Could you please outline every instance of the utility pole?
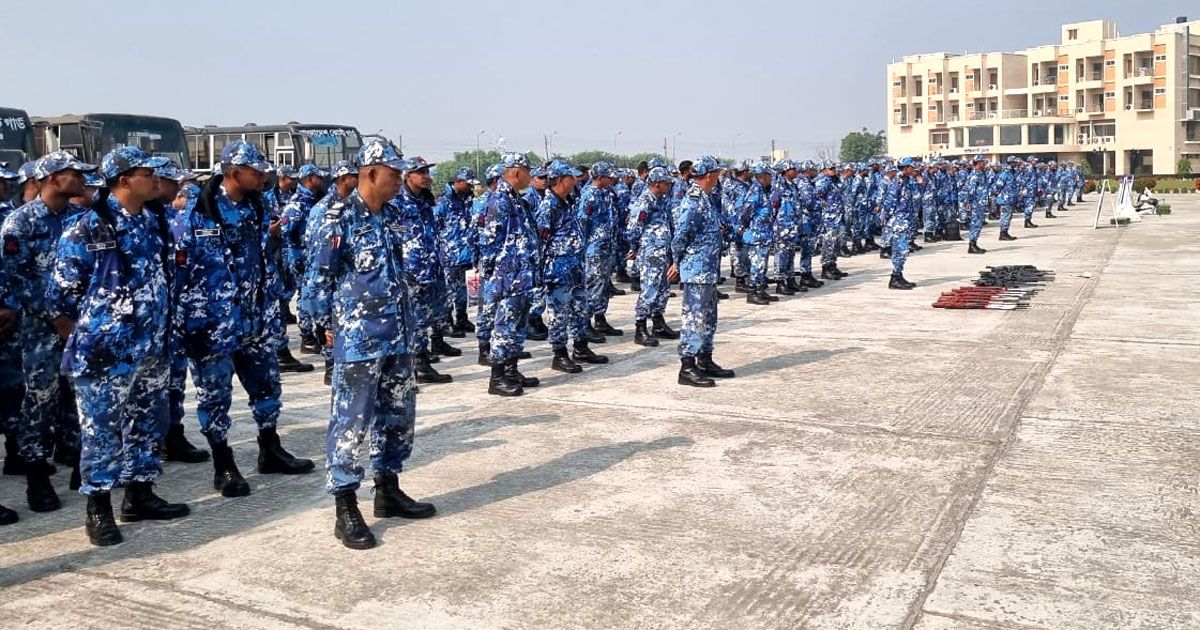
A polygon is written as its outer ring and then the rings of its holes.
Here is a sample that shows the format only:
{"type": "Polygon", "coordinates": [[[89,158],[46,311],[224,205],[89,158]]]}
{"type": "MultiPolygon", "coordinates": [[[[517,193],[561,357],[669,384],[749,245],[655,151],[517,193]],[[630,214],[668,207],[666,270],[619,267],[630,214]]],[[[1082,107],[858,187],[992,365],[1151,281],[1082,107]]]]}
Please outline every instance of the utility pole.
{"type": "Polygon", "coordinates": [[[543,133],[544,145],[544,152],[545,160],[550,160],[551,158],[549,151],[549,138],[548,134],[543,133]]]}
{"type": "Polygon", "coordinates": [[[772,137],[771,142],[771,148],[770,150],[769,161],[775,161],[776,142],[772,137]]]}
{"type": "Polygon", "coordinates": [[[663,153],[664,159],[668,154],[669,156],[668,149],[668,138],[664,136],[663,149],[663,153]]]}

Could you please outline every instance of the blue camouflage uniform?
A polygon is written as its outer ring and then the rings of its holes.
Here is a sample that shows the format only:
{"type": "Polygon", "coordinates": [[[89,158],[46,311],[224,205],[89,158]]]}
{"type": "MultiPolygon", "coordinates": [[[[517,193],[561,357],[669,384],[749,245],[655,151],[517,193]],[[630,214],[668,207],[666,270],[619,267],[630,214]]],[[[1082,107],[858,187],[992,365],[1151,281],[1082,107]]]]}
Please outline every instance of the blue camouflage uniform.
{"type": "MultiPolygon", "coordinates": [[[[772,204],[773,186],[754,181],[750,186],[741,205],[741,214],[739,218],[740,238],[748,263],[747,276],[747,285],[753,289],[766,289],[768,257],[775,229],[776,207],[772,204]]],[[[765,165],[755,166],[754,175],[770,171],[765,165]]]]}
{"type": "MultiPolygon", "coordinates": [[[[723,218],[709,196],[697,185],[693,184],[680,202],[675,214],[673,236],[671,245],[672,255],[678,266],[682,291],[682,326],[678,353],[684,358],[694,358],[699,354],[712,352],[717,324],[717,284],[719,273],[723,218]]],[[[699,177],[720,167],[714,157],[704,155],[693,164],[693,175],[699,177]]]]}
{"type": "Polygon", "coordinates": [[[318,235],[323,219],[333,204],[343,201],[344,197],[340,194],[336,185],[339,178],[349,175],[358,175],[358,167],[350,160],[340,160],[331,166],[330,173],[331,184],[326,195],[310,208],[305,221],[305,230],[302,236],[306,258],[305,271],[299,290],[298,308],[312,321],[314,335],[321,348],[321,354],[328,362],[331,353],[325,342],[325,329],[316,324],[318,319],[314,309],[324,302],[313,292],[319,288],[315,280],[315,273],[312,263],[312,254],[317,243],[318,235]]]}
{"type": "MultiPolygon", "coordinates": [[[[588,340],[587,325],[590,310],[584,284],[583,263],[585,252],[584,240],[578,217],[569,200],[558,197],[553,191],[548,189],[543,196],[535,215],[537,230],[543,245],[542,277],[545,290],[545,317],[550,345],[556,350],[565,348],[569,335],[576,343],[588,340]]],[[[556,160],[548,166],[547,174],[551,181],[568,176],[579,177],[582,173],[564,162],[556,160]]]]}
{"type": "MultiPolygon", "coordinates": [[[[529,312],[529,301],[535,286],[540,283],[540,243],[532,208],[506,180],[501,179],[489,199],[481,229],[481,240],[486,239],[494,245],[494,255],[490,271],[483,279],[484,300],[495,304],[495,312],[490,339],[490,359],[493,365],[503,364],[517,359],[523,348],[529,312]]],[[[529,168],[528,160],[523,154],[506,153],[502,162],[503,168],[529,168]]]]}
{"type": "MultiPolygon", "coordinates": [[[[301,288],[305,274],[306,257],[304,236],[307,230],[307,222],[313,208],[324,194],[323,189],[312,190],[301,184],[280,211],[280,215],[283,220],[280,236],[283,247],[283,261],[287,275],[295,285],[294,291],[301,288]]],[[[313,323],[310,314],[298,304],[297,317],[297,325],[303,337],[314,337],[313,323]]],[[[311,164],[305,164],[299,169],[298,178],[302,181],[307,177],[316,176],[326,180],[328,173],[311,164]]],[[[286,333],[279,340],[277,348],[287,348],[288,341],[286,333]]]]}
{"type": "MultiPolygon", "coordinates": [[[[235,373],[247,394],[254,419],[259,429],[275,429],[281,408],[281,388],[276,346],[278,337],[279,303],[282,293],[276,268],[278,240],[267,237],[271,214],[261,193],[248,193],[240,203],[229,198],[220,173],[208,181],[193,211],[179,216],[173,228],[180,296],[179,315],[185,350],[191,364],[201,430],[212,444],[225,444],[232,420],[228,413],[232,400],[232,380],[235,373]]],[[[236,139],[221,150],[221,166],[244,165],[264,173],[268,167],[256,145],[236,139]]]]}
{"type": "MultiPolygon", "coordinates": [[[[313,306],[317,325],[333,332],[332,406],[326,445],[327,492],[335,494],[357,490],[365,473],[357,461],[357,454],[369,431],[369,458],[375,473],[399,473],[412,450],[417,389],[413,369],[413,321],[407,287],[404,244],[408,234],[400,209],[388,202],[377,212],[370,211],[356,190],[345,199],[330,205],[321,222],[312,255],[318,303],[313,306]]],[[[405,163],[389,142],[372,139],[359,150],[359,168],[380,164],[401,171],[405,163]]]]}
{"type": "MultiPolygon", "coordinates": [[[[664,315],[670,292],[667,272],[671,266],[672,222],[671,201],[669,193],[657,197],[647,186],[640,196],[630,204],[626,229],[627,239],[633,251],[642,288],[635,303],[635,319],[639,321],[664,315]]],[[[647,175],[647,183],[667,182],[672,180],[665,168],[657,167],[647,175]]]]}
{"type": "Polygon", "coordinates": [[[490,349],[491,333],[495,315],[496,302],[485,299],[483,280],[493,273],[498,245],[494,232],[486,230],[487,212],[492,197],[495,193],[502,170],[500,164],[493,164],[486,169],[485,178],[491,188],[474,199],[471,208],[472,222],[474,226],[475,244],[475,264],[477,276],[479,280],[479,305],[476,324],[476,336],[483,350],[490,349]]]}
{"type": "MultiPolygon", "coordinates": [[[[414,328],[412,332],[414,354],[420,356],[429,352],[430,330],[436,336],[443,334],[446,328],[447,312],[443,270],[439,258],[434,213],[435,199],[429,190],[414,191],[405,183],[392,203],[400,212],[402,229],[400,233],[403,241],[404,265],[411,302],[414,328]]],[[[420,157],[406,159],[406,173],[433,166],[420,157]]]]}
{"type": "Polygon", "coordinates": [[[799,243],[800,233],[800,223],[803,212],[797,189],[796,182],[799,178],[794,173],[791,179],[785,174],[789,171],[795,171],[796,165],[786,161],[775,166],[779,173],[775,179],[770,196],[770,203],[775,212],[773,239],[776,255],[776,262],[775,266],[776,280],[781,282],[791,278],[794,272],[795,249],[799,243]]]}
{"type": "Polygon", "coordinates": [[[823,267],[836,264],[840,249],[844,242],[843,227],[845,212],[842,202],[841,189],[836,175],[832,176],[820,173],[814,180],[813,185],[814,202],[819,210],[821,223],[821,261],[823,267]]]}
{"type": "Polygon", "coordinates": [[[616,245],[617,218],[612,191],[608,188],[599,186],[597,182],[601,177],[612,177],[612,167],[602,161],[594,164],[591,171],[592,181],[584,187],[578,201],[579,222],[586,242],[585,281],[591,316],[604,316],[607,312],[609,301],[609,277],[612,272],[613,252],[616,245]]]}
{"type": "MultiPolygon", "coordinates": [[[[922,202],[920,190],[914,178],[900,173],[889,183],[889,189],[884,198],[884,211],[887,217],[887,224],[885,228],[891,248],[892,270],[893,274],[902,274],[909,252],[911,227],[916,221],[919,208],[922,202]]],[[[899,163],[904,164],[907,157],[899,163]]]]}
{"type": "MultiPolygon", "coordinates": [[[[46,296],[53,313],[76,322],[62,355],[62,372],[73,379],[81,423],[81,494],[94,494],[133,482],[150,482],[162,473],[158,449],[169,422],[166,399],[170,340],[168,335],[170,258],[166,254],[167,231],[159,204],[132,213],[111,196],[103,195],[92,209],[80,214],[59,241],[52,282],[46,296]]],[[[139,149],[125,146],[105,155],[100,168],[108,181],[134,168],[157,168],[166,164],[167,158],[152,157],[139,149]]]]}
{"type": "Polygon", "coordinates": [[[1011,158],[1009,164],[997,177],[994,186],[996,203],[1000,211],[1000,223],[999,228],[1002,233],[1007,233],[1010,227],[1013,210],[1013,206],[1017,203],[1018,189],[1018,174],[1011,158]]]}
{"type": "MultiPolygon", "coordinates": [[[[12,445],[16,446],[17,440],[16,432],[24,391],[24,373],[22,367],[22,354],[17,332],[20,325],[20,305],[16,298],[16,282],[7,276],[5,265],[0,264],[0,309],[12,310],[14,318],[12,328],[6,333],[0,333],[0,433],[4,434],[12,445]]],[[[7,183],[16,183],[19,174],[8,169],[5,164],[0,163],[0,178],[7,183]]],[[[0,198],[0,227],[14,208],[7,199],[0,198]]]]}
{"type": "MultiPolygon", "coordinates": [[[[468,295],[466,283],[466,270],[472,266],[476,257],[476,243],[475,224],[471,219],[472,193],[470,189],[461,194],[455,193],[451,184],[447,184],[434,209],[434,215],[440,259],[444,272],[448,308],[461,319],[465,320],[468,303],[468,295]]],[[[460,167],[453,181],[475,182],[475,175],[468,167],[460,167]]]]}
{"type": "MultiPolygon", "coordinates": [[[[989,189],[986,171],[972,169],[971,175],[967,181],[966,188],[971,209],[969,233],[969,241],[977,240],[981,232],[983,219],[986,213],[989,199],[989,189]]],[[[976,158],[975,163],[986,161],[981,158],[976,158]]]]}
{"type": "MultiPolygon", "coordinates": [[[[11,289],[10,301],[18,308],[19,327],[18,337],[25,378],[25,388],[17,430],[17,442],[20,455],[28,461],[44,461],[50,456],[53,435],[58,432],[60,442],[73,449],[79,449],[79,425],[74,393],[70,380],[59,372],[64,343],[51,322],[57,314],[54,306],[47,301],[47,292],[51,287],[60,238],[85,209],[70,203],[60,211],[51,210],[40,196],[9,213],[0,231],[3,240],[2,261],[6,277],[12,280],[21,279],[11,289]]],[[[31,174],[34,179],[41,180],[63,170],[92,171],[96,166],[83,163],[65,151],[57,151],[38,159],[31,174]]]]}
{"type": "MultiPolygon", "coordinates": [[[[751,182],[734,177],[729,177],[724,180],[721,187],[722,203],[721,207],[725,216],[728,228],[726,232],[726,239],[731,249],[730,253],[733,269],[733,277],[745,280],[749,272],[749,263],[745,246],[740,237],[740,222],[743,211],[743,204],[751,186],[751,182]]],[[[738,171],[748,171],[750,167],[748,162],[744,161],[738,164],[738,171]]]]}
{"type": "MultiPolygon", "coordinates": [[[[800,256],[800,269],[802,273],[811,274],[811,262],[814,251],[819,242],[820,235],[817,231],[814,222],[821,216],[814,187],[814,180],[806,175],[802,174],[794,180],[796,204],[795,220],[796,226],[796,247],[800,256]]],[[[806,163],[803,170],[809,170],[814,167],[810,163],[806,163]]],[[[788,271],[794,270],[794,263],[788,271]]]]}

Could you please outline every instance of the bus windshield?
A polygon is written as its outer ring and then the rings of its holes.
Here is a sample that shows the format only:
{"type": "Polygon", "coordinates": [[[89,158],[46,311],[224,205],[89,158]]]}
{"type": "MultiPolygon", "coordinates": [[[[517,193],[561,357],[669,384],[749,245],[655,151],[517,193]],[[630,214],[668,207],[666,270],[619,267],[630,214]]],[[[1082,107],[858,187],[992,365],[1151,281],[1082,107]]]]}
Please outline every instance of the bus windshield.
{"type": "Polygon", "coordinates": [[[34,144],[33,127],[26,113],[21,110],[5,108],[0,108],[0,162],[7,162],[13,170],[34,157],[34,144]]]}
{"type": "Polygon", "coordinates": [[[334,162],[345,159],[350,160],[354,159],[361,145],[361,139],[357,129],[351,128],[327,127],[329,128],[300,128],[295,131],[305,139],[307,153],[311,161],[321,168],[327,169],[331,167],[334,162]]]}
{"type": "Polygon", "coordinates": [[[190,162],[182,127],[178,121],[163,118],[128,115],[97,114],[88,116],[89,120],[101,125],[98,130],[97,155],[104,155],[118,146],[127,145],[138,147],[153,155],[168,157],[185,168],[190,168],[190,162]]]}

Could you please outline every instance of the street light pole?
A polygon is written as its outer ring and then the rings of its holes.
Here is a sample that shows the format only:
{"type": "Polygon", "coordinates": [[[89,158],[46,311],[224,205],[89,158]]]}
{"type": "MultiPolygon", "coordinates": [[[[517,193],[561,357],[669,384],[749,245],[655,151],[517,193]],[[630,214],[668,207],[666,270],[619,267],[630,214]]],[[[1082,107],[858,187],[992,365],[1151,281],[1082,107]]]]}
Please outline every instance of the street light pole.
{"type": "Polygon", "coordinates": [[[480,152],[481,154],[480,137],[487,131],[483,130],[479,130],[476,135],[476,152],[475,157],[476,167],[475,172],[477,177],[481,176],[480,169],[480,152]]]}

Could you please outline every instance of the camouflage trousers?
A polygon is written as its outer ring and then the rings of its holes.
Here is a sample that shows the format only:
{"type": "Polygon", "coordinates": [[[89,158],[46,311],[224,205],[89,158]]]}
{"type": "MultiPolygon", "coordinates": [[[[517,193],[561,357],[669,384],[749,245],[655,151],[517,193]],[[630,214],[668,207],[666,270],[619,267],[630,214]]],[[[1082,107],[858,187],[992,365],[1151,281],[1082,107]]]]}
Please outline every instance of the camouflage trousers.
{"type": "Polygon", "coordinates": [[[232,353],[192,359],[193,382],[196,390],[197,414],[202,432],[215,443],[225,443],[232,423],[229,411],[232,400],[232,379],[235,372],[248,397],[254,420],[260,429],[276,427],[281,408],[281,390],[278,360],[274,350],[265,340],[244,341],[240,348],[232,353]]]}
{"type": "Polygon", "coordinates": [[[1000,212],[1000,223],[999,227],[1001,232],[1007,232],[1010,228],[1013,211],[1013,204],[1005,204],[999,206],[1000,212]]]}
{"type": "Polygon", "coordinates": [[[682,321],[678,350],[681,357],[690,358],[700,353],[712,352],[714,347],[714,338],[717,325],[717,285],[711,284],[681,283],[682,321]]]}
{"type": "Polygon", "coordinates": [[[414,435],[416,387],[411,355],[401,354],[353,362],[335,362],[332,375],[332,408],[326,443],[326,490],[331,493],[357,490],[364,476],[364,469],[358,464],[360,448],[369,431],[368,454],[373,470],[378,473],[399,473],[411,453],[414,435]]]}
{"type": "Polygon", "coordinates": [[[909,254],[909,232],[911,220],[907,217],[893,214],[889,219],[889,225],[884,228],[891,249],[892,273],[902,273],[909,254]]]}
{"type": "Polygon", "coordinates": [[[588,336],[586,330],[589,314],[587,295],[579,277],[552,282],[546,285],[544,295],[544,317],[548,332],[548,341],[553,348],[562,348],[566,346],[569,336],[576,341],[585,341],[588,336]]]}
{"type": "Polygon", "coordinates": [[[795,246],[790,244],[781,243],[776,246],[775,261],[775,279],[778,281],[783,281],[793,276],[795,266],[795,246]]]}
{"type": "Polygon", "coordinates": [[[529,296],[522,294],[503,296],[495,301],[495,314],[492,322],[490,358],[493,364],[505,362],[518,356],[523,349],[529,318],[529,296]]]}
{"type": "Polygon", "coordinates": [[[15,442],[17,438],[16,432],[24,393],[25,379],[22,367],[22,352],[18,339],[12,338],[5,340],[0,340],[0,432],[15,442]]]}
{"type": "Polygon", "coordinates": [[[844,242],[843,229],[840,222],[840,215],[836,218],[826,218],[823,224],[823,228],[821,236],[821,265],[836,264],[840,250],[844,242]]]}
{"type": "Polygon", "coordinates": [[[443,272],[445,284],[446,307],[450,313],[465,313],[468,305],[468,294],[466,282],[466,267],[459,266],[457,267],[445,267],[443,272]]]}
{"type": "Polygon", "coordinates": [[[585,258],[585,285],[590,307],[590,315],[606,315],[610,299],[609,286],[612,269],[612,256],[607,248],[600,248],[594,251],[589,250],[585,258]]]}
{"type": "Polygon", "coordinates": [[[731,263],[733,267],[733,274],[735,278],[746,278],[750,273],[750,264],[748,251],[751,246],[739,240],[733,243],[731,249],[731,263]]]}
{"type": "Polygon", "coordinates": [[[134,482],[154,481],[162,472],[159,449],[167,424],[166,393],[169,369],[165,357],[146,357],[130,372],[92,377],[81,376],[75,379],[76,396],[81,419],[81,451],[80,470],[82,481],[80,493],[87,495],[103,492],[134,482]]]}
{"type": "Polygon", "coordinates": [[[180,349],[172,355],[169,362],[169,372],[167,390],[167,399],[169,422],[169,426],[176,426],[181,425],[184,414],[184,408],[186,381],[188,362],[187,355],[180,349]]]}
{"type": "Polygon", "coordinates": [[[974,241],[979,238],[982,228],[984,217],[987,212],[987,206],[983,204],[971,204],[971,208],[969,234],[969,240],[974,241]]]}
{"type": "Polygon", "coordinates": [[[665,251],[656,251],[644,250],[639,252],[637,259],[637,265],[641,288],[635,304],[635,319],[642,320],[658,315],[664,315],[670,293],[670,284],[667,280],[667,271],[670,266],[670,256],[665,251]]]}
{"type": "Polygon", "coordinates": [[[415,353],[428,352],[429,348],[430,330],[435,334],[443,334],[449,330],[449,320],[444,285],[438,282],[423,284],[411,283],[410,303],[412,307],[414,326],[413,337],[413,349],[415,353]]]}
{"type": "Polygon", "coordinates": [[[33,461],[49,459],[56,432],[60,442],[73,449],[79,448],[79,418],[71,379],[59,375],[64,343],[50,324],[40,317],[27,315],[27,328],[21,332],[25,377],[25,393],[21,405],[21,414],[17,429],[19,451],[23,458],[33,461]]]}
{"type": "Polygon", "coordinates": [[[759,288],[767,286],[767,271],[770,249],[770,243],[744,243],[741,248],[746,254],[748,261],[748,267],[747,284],[751,287],[759,288]]]}
{"type": "Polygon", "coordinates": [[[818,242],[819,236],[815,234],[807,234],[800,237],[798,250],[800,255],[800,271],[807,273],[811,273],[811,268],[812,258],[818,242]]]}

